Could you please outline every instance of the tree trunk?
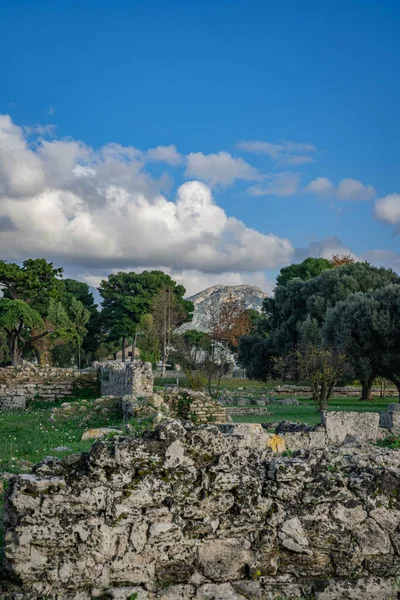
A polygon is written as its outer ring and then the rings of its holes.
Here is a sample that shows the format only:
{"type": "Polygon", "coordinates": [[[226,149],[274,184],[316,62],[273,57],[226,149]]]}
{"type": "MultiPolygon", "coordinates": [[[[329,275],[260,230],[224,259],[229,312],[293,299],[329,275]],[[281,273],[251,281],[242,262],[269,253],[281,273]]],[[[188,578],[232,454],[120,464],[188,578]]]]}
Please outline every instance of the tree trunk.
{"type": "Polygon", "coordinates": [[[41,355],[39,350],[37,349],[39,348],[34,347],[34,351],[36,359],[39,365],[41,364],[41,355]]]}
{"type": "Polygon", "coordinates": [[[22,351],[18,346],[18,340],[19,342],[18,336],[14,335],[13,334],[9,340],[9,349],[11,364],[13,366],[17,366],[21,365],[22,361],[22,351]]]}
{"type": "Polygon", "coordinates": [[[393,377],[391,377],[391,381],[396,385],[398,391],[399,397],[399,404],[400,402],[400,379],[393,377]]]}
{"type": "Polygon", "coordinates": [[[126,358],[125,351],[125,345],[126,339],[124,336],[122,339],[122,362],[125,362],[126,358]]]}
{"type": "Polygon", "coordinates": [[[371,400],[372,388],[374,380],[374,377],[373,377],[361,381],[362,387],[362,392],[360,400],[371,400]]]}

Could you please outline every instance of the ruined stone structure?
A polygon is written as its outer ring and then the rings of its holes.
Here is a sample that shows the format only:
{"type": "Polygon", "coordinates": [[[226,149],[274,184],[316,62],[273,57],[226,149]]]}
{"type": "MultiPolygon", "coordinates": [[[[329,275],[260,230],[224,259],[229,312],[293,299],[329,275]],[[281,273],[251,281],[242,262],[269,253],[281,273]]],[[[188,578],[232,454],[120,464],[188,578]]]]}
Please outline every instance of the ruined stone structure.
{"type": "Polygon", "coordinates": [[[0,368],[0,410],[25,409],[28,401],[36,398],[50,402],[60,398],[71,396],[77,386],[82,387],[95,384],[97,377],[96,372],[79,371],[74,369],[45,366],[28,365],[21,367],[12,367],[0,368]]]}
{"type": "Polygon", "coordinates": [[[6,496],[5,517],[5,570],[2,599],[12,599],[12,590],[23,594],[19,598],[65,600],[116,599],[157,600],[247,600],[313,598],[320,600],[387,600],[397,598],[400,555],[400,453],[362,443],[331,448],[298,451],[291,457],[276,456],[267,446],[269,436],[261,427],[226,425],[184,426],[176,421],[168,421],[143,438],[120,438],[96,443],[88,454],[43,460],[30,475],[13,476],[6,496]]]}
{"type": "Polygon", "coordinates": [[[102,396],[114,396],[119,397],[128,396],[143,397],[152,394],[154,379],[152,371],[151,364],[138,360],[130,362],[126,362],[108,361],[100,363],[94,363],[94,367],[100,371],[101,391],[102,396]]]}
{"type": "MultiPolygon", "coordinates": [[[[312,392],[311,387],[306,386],[288,385],[281,385],[271,391],[275,395],[297,395],[304,396],[311,395],[312,392]]],[[[344,386],[342,387],[335,387],[333,391],[333,396],[338,396],[361,397],[361,387],[349,386],[344,386]]],[[[394,396],[398,396],[399,392],[396,387],[392,386],[393,387],[387,387],[385,391],[387,397],[394,396]]],[[[381,389],[375,386],[371,391],[371,397],[379,397],[381,393],[381,389]]]]}

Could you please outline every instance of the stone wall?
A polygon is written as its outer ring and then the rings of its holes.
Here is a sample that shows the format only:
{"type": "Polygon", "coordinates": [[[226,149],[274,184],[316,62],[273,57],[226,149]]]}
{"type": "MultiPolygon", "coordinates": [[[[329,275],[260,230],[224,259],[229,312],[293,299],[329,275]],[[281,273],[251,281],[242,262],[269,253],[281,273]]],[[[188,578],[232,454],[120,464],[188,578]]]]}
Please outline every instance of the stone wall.
{"type": "Polygon", "coordinates": [[[153,390],[154,379],[152,371],[151,364],[138,360],[130,362],[107,361],[100,363],[94,363],[94,367],[100,371],[101,393],[102,396],[113,396],[120,397],[127,396],[144,397],[151,394],[153,390]]]}
{"type": "Polygon", "coordinates": [[[268,434],[260,430],[247,436],[245,425],[186,427],[175,421],[168,421],[144,438],[120,438],[96,443],[88,454],[46,459],[28,475],[13,476],[5,498],[5,557],[2,599],[12,599],[11,590],[25,598],[63,600],[116,599],[157,600],[245,600],[313,598],[320,600],[386,600],[397,597],[400,560],[400,452],[368,445],[300,451],[289,457],[275,456],[267,446],[268,434]]]}
{"type": "Polygon", "coordinates": [[[228,419],[227,409],[218,402],[205,393],[188,389],[174,388],[170,388],[162,391],[162,396],[169,409],[171,415],[177,418],[185,420],[190,420],[196,424],[215,423],[226,423],[228,419]]]}
{"type": "Polygon", "coordinates": [[[283,422],[278,425],[275,430],[277,434],[283,436],[287,449],[294,450],[316,448],[323,448],[327,446],[339,446],[343,444],[348,440],[355,439],[367,442],[374,442],[378,439],[380,431],[379,432],[380,413],[341,411],[332,411],[327,413],[324,426],[317,426],[313,427],[303,424],[283,422]]]}
{"type": "Polygon", "coordinates": [[[233,416],[242,416],[251,415],[266,416],[270,416],[274,413],[268,412],[267,408],[261,408],[243,407],[237,406],[239,407],[228,407],[226,410],[228,415],[233,416]]]}
{"type": "MultiPolygon", "coordinates": [[[[271,391],[272,394],[279,395],[291,395],[310,396],[312,392],[311,387],[307,386],[287,385],[281,385],[283,386],[278,386],[271,391]]],[[[361,387],[349,386],[344,386],[342,387],[335,387],[333,391],[333,396],[340,397],[361,397],[361,387]]],[[[385,391],[386,397],[397,396],[399,393],[396,387],[387,387],[385,391]]],[[[380,388],[374,387],[371,392],[372,397],[379,397],[381,392],[380,388]]]]}
{"type": "Polygon", "coordinates": [[[76,387],[93,386],[97,380],[97,373],[93,371],[80,371],[72,369],[30,365],[16,368],[12,367],[0,368],[0,411],[4,410],[25,409],[28,401],[35,399],[39,399],[51,402],[59,398],[67,397],[72,395],[76,387]]]}

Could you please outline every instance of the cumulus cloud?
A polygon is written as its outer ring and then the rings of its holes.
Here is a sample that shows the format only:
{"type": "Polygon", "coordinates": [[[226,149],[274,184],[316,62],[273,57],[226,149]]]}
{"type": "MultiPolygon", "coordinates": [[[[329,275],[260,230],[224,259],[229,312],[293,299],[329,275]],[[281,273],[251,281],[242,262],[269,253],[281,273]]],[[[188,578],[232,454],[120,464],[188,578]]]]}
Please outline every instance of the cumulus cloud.
{"type": "Polygon", "coordinates": [[[304,191],[320,196],[333,198],[345,201],[352,201],[371,200],[376,194],[375,189],[370,185],[364,185],[359,181],[351,178],[347,178],[340,181],[336,187],[327,177],[319,177],[308,184],[304,191]]]}
{"type": "MultiPolygon", "coordinates": [[[[91,273],[97,269],[154,268],[159,265],[179,271],[196,271],[210,274],[252,272],[280,266],[290,261],[293,251],[289,240],[270,234],[265,235],[228,216],[216,203],[209,187],[200,181],[190,181],[180,186],[174,199],[168,199],[164,193],[170,186],[170,178],[164,175],[157,179],[145,171],[146,156],[136,148],[110,144],[97,151],[81,142],[72,140],[40,140],[33,150],[27,143],[21,128],[12,123],[9,117],[0,118],[0,200],[3,228],[0,240],[0,250],[4,259],[20,260],[29,256],[45,256],[62,264],[79,266],[83,272],[91,273]]],[[[228,182],[233,174],[225,174],[222,180],[228,182]]],[[[246,178],[244,166],[242,175],[246,178]]]]}
{"type": "Polygon", "coordinates": [[[168,146],[159,146],[155,148],[148,150],[145,154],[145,159],[149,162],[163,162],[168,164],[172,166],[177,166],[183,163],[183,158],[181,154],[180,155],[174,145],[170,145],[168,146]]]}
{"type": "Polygon", "coordinates": [[[237,144],[236,148],[245,152],[256,154],[266,154],[272,159],[281,164],[294,165],[300,165],[306,163],[315,162],[315,158],[309,155],[317,150],[314,145],[306,143],[299,143],[283,140],[279,144],[263,141],[251,140],[249,141],[242,141],[237,144]]]}
{"type": "Polygon", "coordinates": [[[231,154],[222,151],[216,154],[210,154],[206,155],[200,152],[194,153],[190,153],[187,157],[187,161],[186,176],[197,178],[208,183],[212,186],[216,185],[227,186],[232,185],[236,179],[254,181],[261,180],[263,177],[259,171],[246,162],[241,158],[234,158],[231,154]]]}
{"type": "Polygon", "coordinates": [[[277,174],[265,176],[266,183],[251,186],[248,191],[252,196],[273,195],[279,196],[281,197],[293,195],[298,191],[300,181],[300,177],[298,173],[288,172],[282,172],[277,174]]]}
{"type": "Polygon", "coordinates": [[[375,205],[375,216],[380,220],[386,223],[393,225],[400,225],[400,194],[393,193],[388,195],[385,197],[376,200],[375,205]]]}

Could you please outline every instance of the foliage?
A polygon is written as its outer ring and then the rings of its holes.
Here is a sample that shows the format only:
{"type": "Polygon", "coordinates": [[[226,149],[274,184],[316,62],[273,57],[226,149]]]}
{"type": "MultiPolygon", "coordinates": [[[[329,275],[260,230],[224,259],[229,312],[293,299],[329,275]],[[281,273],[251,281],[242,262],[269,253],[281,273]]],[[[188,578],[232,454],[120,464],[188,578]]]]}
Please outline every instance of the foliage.
{"type": "Polygon", "coordinates": [[[362,381],[363,387],[363,397],[368,399],[375,376],[380,375],[393,381],[400,391],[400,350],[398,342],[400,335],[400,285],[393,284],[366,294],[356,294],[345,301],[338,304],[336,308],[328,313],[324,329],[324,334],[327,341],[339,351],[346,352],[353,367],[356,377],[362,381]]]}
{"type": "Polygon", "coordinates": [[[208,334],[195,330],[189,330],[182,334],[175,334],[173,342],[173,351],[172,355],[175,361],[180,365],[186,376],[189,388],[198,391],[203,389],[207,381],[204,366],[205,357],[209,349],[210,341],[208,334]]]}
{"type": "Polygon", "coordinates": [[[331,259],[330,262],[333,268],[336,268],[342,266],[346,264],[353,264],[355,263],[355,259],[350,255],[342,255],[334,254],[331,259]]]}
{"type": "Polygon", "coordinates": [[[277,278],[277,285],[285,285],[290,281],[297,278],[303,281],[306,281],[320,275],[324,270],[333,268],[333,262],[323,258],[317,258],[309,257],[302,262],[302,263],[290,265],[281,269],[280,273],[277,278]]]}
{"type": "Polygon", "coordinates": [[[21,267],[14,263],[8,263],[4,261],[0,261],[0,286],[3,290],[5,298],[24,300],[43,317],[47,314],[50,299],[59,299],[61,292],[61,283],[60,279],[63,270],[60,268],[54,268],[53,263],[49,263],[44,259],[28,259],[23,262],[21,267]]]}
{"type": "Polygon", "coordinates": [[[162,376],[165,377],[167,360],[172,350],[172,340],[176,329],[191,317],[188,313],[187,307],[180,297],[175,293],[173,287],[165,287],[160,290],[153,300],[152,305],[151,312],[153,319],[154,328],[158,338],[159,346],[161,348],[162,366],[162,376]]]}
{"type": "Polygon", "coordinates": [[[400,449],[400,437],[394,435],[390,435],[386,437],[377,441],[376,444],[377,446],[382,447],[394,449],[400,449]]]}
{"type": "Polygon", "coordinates": [[[278,284],[273,298],[266,298],[263,303],[263,311],[266,319],[263,332],[245,336],[240,340],[239,355],[241,365],[246,368],[249,376],[267,377],[273,374],[272,357],[280,356],[284,357],[296,351],[300,341],[300,326],[309,317],[317,322],[318,326],[322,328],[329,311],[339,303],[358,293],[365,293],[382,288],[390,284],[400,284],[400,277],[390,269],[373,267],[364,261],[352,264],[345,264],[339,267],[325,270],[318,276],[307,281],[296,279],[289,280],[284,285],[278,284]]]}
{"type": "Polygon", "coordinates": [[[137,340],[137,345],[140,350],[140,356],[141,360],[152,363],[154,365],[160,358],[160,345],[157,330],[154,324],[154,319],[152,314],[143,314],[136,330],[138,335],[137,340]]]}
{"type": "Polygon", "coordinates": [[[332,396],[333,390],[344,369],[346,358],[344,354],[337,354],[328,349],[323,348],[310,343],[302,346],[302,348],[296,352],[296,356],[300,373],[307,378],[311,386],[314,400],[323,422],[328,407],[328,403],[332,396]]]}
{"type": "Polygon", "coordinates": [[[222,303],[211,307],[206,319],[208,318],[207,328],[213,340],[217,340],[226,343],[233,350],[237,349],[239,342],[239,338],[249,333],[252,326],[252,320],[250,315],[246,309],[243,301],[231,295],[222,303]]]}
{"type": "Polygon", "coordinates": [[[107,280],[103,280],[100,285],[99,291],[103,299],[102,312],[102,321],[104,330],[109,340],[121,341],[124,354],[126,341],[134,336],[135,330],[142,316],[151,312],[153,300],[161,290],[166,288],[171,289],[179,304],[186,315],[186,320],[190,320],[193,309],[193,304],[183,298],[185,291],[184,287],[175,283],[170,276],[160,271],[145,271],[139,274],[132,272],[128,273],[120,272],[110,275],[107,280]]]}

